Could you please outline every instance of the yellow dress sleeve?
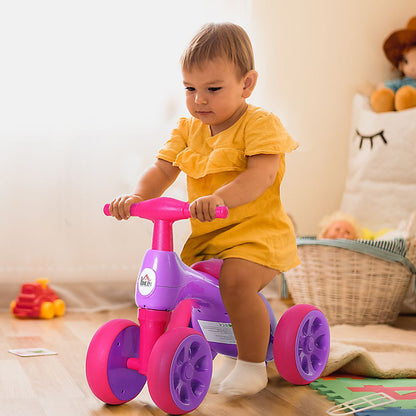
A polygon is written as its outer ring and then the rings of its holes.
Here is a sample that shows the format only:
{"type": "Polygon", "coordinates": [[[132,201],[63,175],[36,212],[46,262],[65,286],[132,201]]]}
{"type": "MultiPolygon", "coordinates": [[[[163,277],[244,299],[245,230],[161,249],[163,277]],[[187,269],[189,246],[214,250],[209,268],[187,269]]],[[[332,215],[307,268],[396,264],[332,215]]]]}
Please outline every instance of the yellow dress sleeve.
{"type": "Polygon", "coordinates": [[[256,114],[249,123],[247,123],[245,139],[245,156],[252,156],[258,154],[277,154],[290,153],[298,147],[298,143],[290,136],[278,118],[274,114],[264,112],[261,114],[256,114]]]}
{"type": "Polygon", "coordinates": [[[159,151],[157,155],[157,158],[165,160],[169,162],[173,163],[177,160],[177,155],[185,149],[186,149],[188,145],[187,141],[189,134],[189,120],[185,118],[180,118],[178,122],[177,126],[172,132],[170,138],[159,151]]]}

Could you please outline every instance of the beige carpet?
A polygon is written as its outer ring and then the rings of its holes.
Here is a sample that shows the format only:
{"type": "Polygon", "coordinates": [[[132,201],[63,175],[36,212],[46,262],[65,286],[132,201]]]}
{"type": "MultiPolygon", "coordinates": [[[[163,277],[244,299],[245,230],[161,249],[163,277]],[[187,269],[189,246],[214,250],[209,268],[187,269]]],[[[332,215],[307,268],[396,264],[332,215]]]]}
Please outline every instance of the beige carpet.
{"type": "Polygon", "coordinates": [[[339,370],[356,375],[383,378],[416,378],[416,330],[404,330],[385,325],[354,326],[350,325],[336,325],[331,328],[331,348],[328,363],[322,375],[325,376],[339,370]]]}

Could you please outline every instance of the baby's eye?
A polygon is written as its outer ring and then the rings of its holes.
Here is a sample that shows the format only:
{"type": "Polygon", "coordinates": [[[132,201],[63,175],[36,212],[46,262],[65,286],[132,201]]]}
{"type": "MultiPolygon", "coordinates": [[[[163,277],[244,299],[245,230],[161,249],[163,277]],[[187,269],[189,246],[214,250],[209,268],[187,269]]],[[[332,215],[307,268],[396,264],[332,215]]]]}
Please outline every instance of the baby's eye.
{"type": "Polygon", "coordinates": [[[190,92],[194,92],[195,90],[195,88],[193,87],[186,87],[186,89],[185,87],[186,91],[190,92]]]}
{"type": "Polygon", "coordinates": [[[207,89],[211,92],[215,92],[219,90],[221,90],[222,87],[211,87],[207,89]]]}

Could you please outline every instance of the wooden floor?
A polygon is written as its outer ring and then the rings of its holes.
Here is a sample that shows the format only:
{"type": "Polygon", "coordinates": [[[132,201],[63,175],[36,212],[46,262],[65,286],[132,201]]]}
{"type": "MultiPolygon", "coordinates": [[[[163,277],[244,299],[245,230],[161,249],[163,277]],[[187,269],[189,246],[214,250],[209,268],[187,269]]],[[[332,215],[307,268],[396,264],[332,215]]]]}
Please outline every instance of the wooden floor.
{"type": "MultiPolygon", "coordinates": [[[[104,416],[115,415],[119,416],[166,415],[162,410],[141,405],[135,400],[120,406],[107,406],[94,397],[89,388],[85,376],[85,355],[90,340],[97,328],[108,320],[116,318],[124,318],[136,321],[136,308],[90,314],[68,313],[63,317],[50,320],[19,320],[4,312],[0,314],[0,416],[104,416]],[[41,347],[57,351],[57,356],[19,357],[8,352],[9,349],[28,348],[41,347]]],[[[326,415],[326,410],[334,404],[307,386],[293,386],[278,377],[273,366],[269,370],[269,382],[266,389],[254,396],[231,401],[214,394],[208,394],[201,406],[191,414],[197,416],[249,416],[253,415],[310,416],[326,415]]],[[[416,317],[409,318],[404,317],[401,327],[416,327],[416,317]]],[[[284,304],[276,301],[273,305],[278,318],[286,308],[284,304]]]]}

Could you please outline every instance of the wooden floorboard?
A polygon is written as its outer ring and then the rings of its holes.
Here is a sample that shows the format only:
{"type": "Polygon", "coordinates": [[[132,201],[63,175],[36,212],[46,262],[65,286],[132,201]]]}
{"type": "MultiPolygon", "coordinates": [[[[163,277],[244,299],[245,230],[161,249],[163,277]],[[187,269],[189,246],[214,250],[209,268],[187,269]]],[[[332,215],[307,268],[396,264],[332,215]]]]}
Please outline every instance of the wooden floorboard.
{"type": "MultiPolygon", "coordinates": [[[[85,377],[85,355],[91,338],[99,326],[111,319],[118,318],[130,319],[136,321],[137,309],[133,308],[97,313],[68,313],[63,317],[50,320],[18,320],[5,311],[0,314],[0,416],[114,416],[152,416],[166,415],[161,410],[140,405],[137,400],[118,406],[106,406],[92,395],[85,377]],[[18,357],[8,352],[8,349],[42,347],[56,351],[58,355],[35,357],[18,357]]],[[[273,365],[268,366],[269,383],[266,389],[254,396],[235,400],[229,400],[217,394],[208,394],[201,406],[190,414],[197,416],[250,416],[254,415],[311,416],[325,415],[326,410],[334,405],[308,386],[294,386],[281,379],[277,374],[273,365]]],[[[415,328],[416,317],[404,317],[397,322],[400,327],[415,328]]],[[[278,317],[286,309],[285,305],[276,301],[273,305],[278,317]]]]}

